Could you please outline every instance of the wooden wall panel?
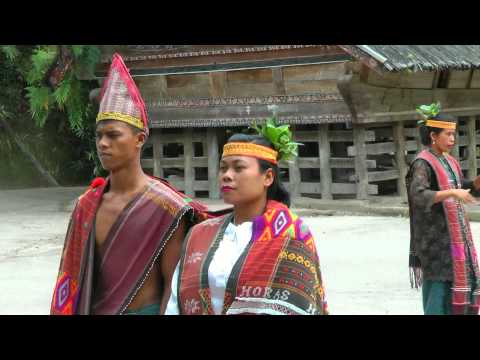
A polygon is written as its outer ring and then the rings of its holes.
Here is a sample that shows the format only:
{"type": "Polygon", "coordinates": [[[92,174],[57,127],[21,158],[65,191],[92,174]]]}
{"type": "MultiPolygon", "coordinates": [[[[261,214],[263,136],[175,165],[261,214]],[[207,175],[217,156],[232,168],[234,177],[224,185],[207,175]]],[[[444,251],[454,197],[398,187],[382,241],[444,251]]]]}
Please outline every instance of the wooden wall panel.
{"type": "Polygon", "coordinates": [[[459,88],[463,89],[467,86],[470,75],[470,71],[459,71],[455,70],[450,72],[450,75],[448,83],[448,88],[459,88]]]}
{"type": "Polygon", "coordinates": [[[157,101],[162,98],[166,98],[168,96],[167,85],[167,81],[166,76],[162,76],[140,77],[135,78],[135,81],[141,92],[142,96],[146,101],[150,100],[151,101],[157,101]]]}
{"type": "Polygon", "coordinates": [[[286,67],[283,69],[285,81],[291,82],[302,81],[329,80],[337,79],[341,75],[345,72],[345,65],[342,61],[341,63],[321,64],[301,66],[286,67]]]}
{"type": "Polygon", "coordinates": [[[229,85],[234,85],[240,83],[256,84],[257,83],[273,83],[273,77],[272,70],[267,68],[268,69],[259,69],[245,70],[231,71],[227,72],[227,80],[229,85]]]}
{"type": "Polygon", "coordinates": [[[227,82],[226,73],[224,72],[218,72],[214,73],[210,73],[209,75],[210,87],[210,93],[211,97],[217,98],[218,97],[225,97],[226,95],[226,90],[227,82]]]}
{"type": "Polygon", "coordinates": [[[388,87],[414,88],[425,89],[431,89],[432,87],[435,74],[434,72],[420,72],[420,71],[412,73],[403,72],[401,73],[389,72],[385,72],[381,74],[374,71],[370,71],[368,75],[368,83],[375,86],[388,87]]]}
{"type": "Polygon", "coordinates": [[[168,96],[172,97],[189,98],[206,98],[210,97],[210,80],[209,76],[206,72],[205,74],[192,74],[174,75],[170,75],[166,77],[167,81],[167,86],[168,96]]]}
{"type": "Polygon", "coordinates": [[[251,70],[244,70],[227,72],[227,85],[226,94],[227,96],[236,97],[263,96],[273,95],[277,93],[272,71],[271,69],[255,69],[251,70]]]}
{"type": "Polygon", "coordinates": [[[262,96],[268,96],[276,94],[276,86],[272,83],[262,84],[246,83],[241,84],[237,84],[234,86],[229,85],[226,92],[228,97],[241,97],[262,96]]]}
{"type": "Polygon", "coordinates": [[[317,93],[338,93],[337,80],[323,80],[321,81],[313,81],[291,82],[285,82],[285,87],[287,95],[297,95],[317,93]]]}
{"type": "Polygon", "coordinates": [[[295,95],[315,93],[333,93],[338,92],[337,84],[337,80],[345,71],[345,63],[333,63],[331,64],[321,64],[304,66],[286,67],[283,70],[284,80],[286,92],[289,95],[295,95]]]}

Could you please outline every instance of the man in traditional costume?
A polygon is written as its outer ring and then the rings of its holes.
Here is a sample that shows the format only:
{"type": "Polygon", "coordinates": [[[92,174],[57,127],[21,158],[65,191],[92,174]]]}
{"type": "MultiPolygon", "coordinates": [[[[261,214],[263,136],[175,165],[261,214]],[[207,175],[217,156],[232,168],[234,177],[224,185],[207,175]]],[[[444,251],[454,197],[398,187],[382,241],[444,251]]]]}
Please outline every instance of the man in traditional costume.
{"type": "Polygon", "coordinates": [[[100,107],[97,119],[97,150],[103,167],[111,173],[107,179],[96,178],[88,190],[77,200],[69,223],[58,276],[51,305],[51,314],[58,315],[90,314],[97,315],[132,314],[148,315],[161,314],[164,310],[170,295],[171,279],[180,255],[181,245],[188,229],[196,221],[203,219],[205,208],[178,192],[164,181],[147,176],[142,170],[140,162],[141,150],[149,134],[147,114],[141,95],[120,55],[115,54],[107,77],[100,94],[100,107]]]}
{"type": "Polygon", "coordinates": [[[234,135],[225,146],[220,167],[220,184],[225,202],[234,205],[233,212],[225,216],[206,221],[193,227],[185,241],[181,259],[176,269],[172,283],[172,291],[165,315],[228,315],[251,314],[290,315],[322,315],[328,313],[318,256],[314,239],[306,224],[289,209],[290,201],[289,195],[281,183],[278,170],[278,161],[296,154],[297,144],[291,142],[291,133],[287,126],[278,127],[271,118],[262,129],[257,129],[261,135],[234,135]]]}
{"type": "Polygon", "coordinates": [[[421,140],[426,149],[419,153],[412,164],[406,179],[410,212],[411,241],[409,262],[412,288],[422,286],[424,315],[478,314],[480,302],[480,271],[467,213],[463,203],[476,203],[472,195],[479,196],[480,176],[473,181],[464,178],[459,162],[448,153],[454,147],[455,139],[456,122],[454,118],[440,112],[440,104],[433,104],[429,106],[423,106],[418,109],[424,118],[419,122],[421,140]]]}

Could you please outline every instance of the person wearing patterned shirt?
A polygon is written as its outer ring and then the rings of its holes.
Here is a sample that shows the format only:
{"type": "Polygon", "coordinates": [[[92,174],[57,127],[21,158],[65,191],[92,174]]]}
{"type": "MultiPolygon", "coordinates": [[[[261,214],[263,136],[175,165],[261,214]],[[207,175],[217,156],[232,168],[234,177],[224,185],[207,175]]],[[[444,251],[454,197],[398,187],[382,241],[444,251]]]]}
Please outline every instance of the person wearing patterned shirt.
{"type": "Polygon", "coordinates": [[[143,172],[140,161],[141,150],[146,141],[149,132],[146,108],[139,91],[120,55],[115,54],[101,93],[100,111],[97,117],[96,134],[97,149],[102,165],[110,174],[107,179],[96,178],[90,187],[77,201],[70,220],[51,306],[51,315],[115,315],[119,314],[158,315],[164,312],[170,293],[172,275],[179,258],[183,240],[188,229],[206,208],[177,191],[164,181],[148,176],[143,172]]]}
{"type": "Polygon", "coordinates": [[[480,302],[480,275],[477,257],[465,204],[472,204],[476,202],[474,196],[480,196],[480,177],[476,177],[473,181],[464,178],[459,162],[449,154],[455,145],[456,119],[440,112],[438,103],[430,106],[423,106],[419,109],[424,118],[419,124],[421,140],[426,149],[420,152],[412,163],[406,179],[410,212],[410,224],[411,234],[409,262],[411,283],[412,287],[422,287],[424,315],[472,314],[478,314],[480,302]]]}
{"type": "Polygon", "coordinates": [[[173,275],[171,295],[166,311],[166,315],[241,315],[250,314],[289,315],[324,315],[328,313],[317,250],[312,234],[303,220],[290,210],[290,197],[279,178],[278,161],[296,155],[297,145],[291,141],[291,133],[288,126],[277,127],[274,119],[269,119],[258,135],[237,134],[230,138],[224,149],[220,165],[219,180],[224,201],[233,206],[233,212],[222,217],[206,221],[193,227],[185,240],[181,259],[173,275]]]}

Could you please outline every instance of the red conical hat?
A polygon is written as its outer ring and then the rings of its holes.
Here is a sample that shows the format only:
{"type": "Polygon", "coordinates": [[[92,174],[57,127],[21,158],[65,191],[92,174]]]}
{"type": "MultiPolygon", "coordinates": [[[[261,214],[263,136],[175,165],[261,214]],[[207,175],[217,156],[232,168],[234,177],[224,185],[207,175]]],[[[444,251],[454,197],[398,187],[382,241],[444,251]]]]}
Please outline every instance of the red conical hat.
{"type": "Polygon", "coordinates": [[[116,120],[125,122],[144,131],[148,135],[149,131],[148,124],[148,119],[145,105],[140,93],[125,64],[122,58],[119,54],[115,53],[113,56],[112,63],[107,77],[104,82],[100,95],[100,107],[96,122],[104,120],[116,120]]]}

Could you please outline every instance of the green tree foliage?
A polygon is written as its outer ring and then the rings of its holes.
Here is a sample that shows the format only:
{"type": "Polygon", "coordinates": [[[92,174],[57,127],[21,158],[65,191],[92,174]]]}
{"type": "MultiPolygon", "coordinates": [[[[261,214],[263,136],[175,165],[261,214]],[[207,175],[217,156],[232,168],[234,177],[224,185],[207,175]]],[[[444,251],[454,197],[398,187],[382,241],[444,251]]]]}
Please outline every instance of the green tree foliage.
{"type": "MultiPolygon", "coordinates": [[[[96,110],[89,100],[89,92],[99,84],[95,81],[86,81],[82,79],[93,79],[94,70],[100,59],[100,51],[97,46],[87,45],[43,45],[27,46],[1,45],[0,50],[0,106],[6,118],[19,136],[38,157],[46,168],[60,183],[73,184],[85,182],[95,173],[99,174],[100,168],[95,149],[95,114],[96,110]]],[[[3,159],[10,159],[0,164],[0,172],[14,174],[21,165],[23,173],[28,173],[28,168],[19,157],[11,143],[0,130],[0,150],[3,159]]]]}
{"type": "Polygon", "coordinates": [[[82,76],[93,77],[94,69],[100,58],[100,52],[98,47],[89,45],[69,45],[53,46],[39,45],[33,51],[31,58],[31,69],[24,75],[27,83],[27,96],[30,102],[30,110],[35,121],[40,127],[44,125],[51,111],[61,111],[66,112],[70,127],[75,132],[84,128],[88,121],[92,116],[92,104],[88,102],[89,87],[80,80],[82,76]],[[61,74],[52,80],[55,72],[61,74]]]}
{"type": "Polygon", "coordinates": [[[12,45],[3,45],[5,46],[0,46],[0,50],[11,63],[13,61],[18,57],[19,53],[19,52],[16,46],[12,45]]]}

